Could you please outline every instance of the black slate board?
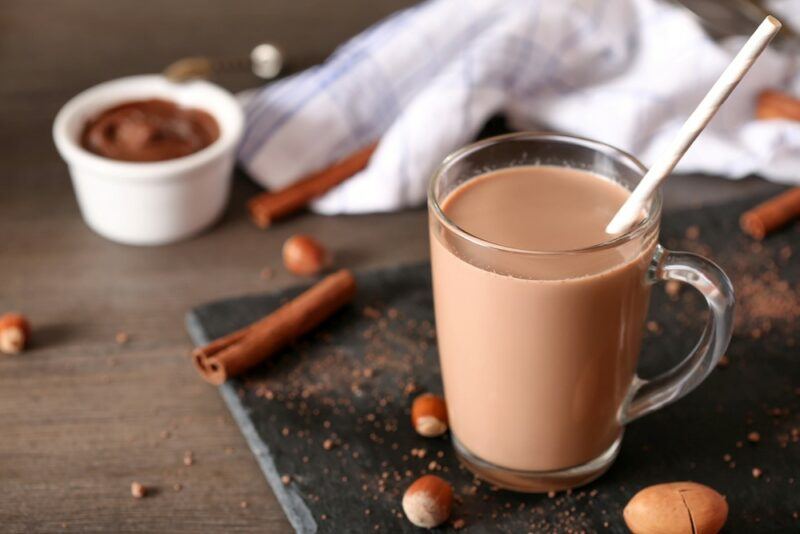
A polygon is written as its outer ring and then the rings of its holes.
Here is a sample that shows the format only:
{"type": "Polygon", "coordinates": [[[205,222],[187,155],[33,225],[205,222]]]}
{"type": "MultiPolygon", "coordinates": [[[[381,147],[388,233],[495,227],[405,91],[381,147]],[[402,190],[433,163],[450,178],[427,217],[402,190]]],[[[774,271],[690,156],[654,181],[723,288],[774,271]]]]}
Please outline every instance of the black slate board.
{"type": "MultiPolygon", "coordinates": [[[[464,519],[464,532],[627,532],[620,512],[632,495],[647,484],[690,479],[711,485],[727,496],[731,510],[726,532],[796,532],[800,527],[800,446],[796,430],[800,425],[800,369],[797,365],[799,336],[800,224],[768,239],[762,246],[739,234],[735,220],[748,203],[668,215],[662,229],[662,244],[709,254],[731,275],[738,293],[737,326],[726,367],[715,370],[706,382],[684,400],[629,425],[620,456],[607,474],[588,486],[552,497],[509,493],[478,483],[458,464],[446,438],[429,440],[415,435],[408,422],[410,399],[421,391],[441,391],[436,351],[428,264],[407,266],[358,274],[358,299],[313,335],[248,375],[219,388],[294,527],[301,532],[417,532],[402,516],[400,498],[408,483],[430,468],[453,483],[459,499],[452,520],[464,519]],[[690,225],[702,229],[699,240],[684,237],[690,225]],[[761,438],[755,445],[746,439],[749,432],[758,431],[761,438]],[[410,455],[412,449],[426,449],[425,458],[410,455]],[[751,473],[755,466],[764,472],[757,480],[751,473]]],[[[669,366],[689,350],[699,335],[704,306],[692,290],[670,298],[658,286],[653,293],[649,326],[639,372],[646,377],[669,366]]],[[[187,315],[188,330],[198,345],[255,320],[301,290],[297,288],[275,294],[236,298],[200,306],[187,315]]],[[[454,530],[452,522],[438,531],[454,530]]]]}

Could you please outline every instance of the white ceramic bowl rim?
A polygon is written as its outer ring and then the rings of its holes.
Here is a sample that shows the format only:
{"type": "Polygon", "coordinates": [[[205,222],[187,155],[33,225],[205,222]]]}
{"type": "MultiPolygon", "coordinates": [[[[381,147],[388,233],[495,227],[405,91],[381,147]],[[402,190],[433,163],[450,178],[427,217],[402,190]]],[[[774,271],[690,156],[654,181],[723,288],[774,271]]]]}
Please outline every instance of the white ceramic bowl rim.
{"type": "Polygon", "coordinates": [[[93,170],[112,178],[142,181],[164,178],[201,165],[213,160],[237,145],[242,135],[244,124],[244,115],[240,105],[231,93],[210,82],[199,80],[176,84],[159,75],[139,75],[121,78],[99,84],[83,91],[67,102],[57,114],[53,127],[53,136],[57,149],[68,164],[93,170]],[[214,117],[220,128],[220,137],[207,147],[195,153],[178,158],[153,162],[131,162],[115,160],[94,154],[81,146],[79,136],[69,131],[75,128],[74,121],[79,120],[81,125],[76,131],[80,132],[86,120],[109,108],[127,101],[147,98],[162,98],[175,101],[179,105],[185,105],[202,109],[214,117]],[[201,103],[185,103],[182,95],[202,92],[207,98],[201,103]]]}

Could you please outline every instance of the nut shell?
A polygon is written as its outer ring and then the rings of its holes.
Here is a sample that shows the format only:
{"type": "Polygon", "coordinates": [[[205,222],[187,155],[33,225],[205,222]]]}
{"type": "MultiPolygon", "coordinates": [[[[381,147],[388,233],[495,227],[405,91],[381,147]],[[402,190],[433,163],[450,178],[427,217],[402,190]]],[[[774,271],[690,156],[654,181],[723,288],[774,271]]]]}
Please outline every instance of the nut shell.
{"type": "Polygon", "coordinates": [[[452,511],[453,491],[451,485],[436,475],[426,475],[419,478],[408,487],[403,497],[402,506],[405,513],[410,522],[416,526],[424,528],[433,528],[447,521],[452,511]]]}
{"type": "Polygon", "coordinates": [[[0,317],[0,352],[8,354],[16,354],[25,349],[30,335],[30,327],[26,318],[22,315],[18,313],[6,313],[0,317]]]}
{"type": "Polygon", "coordinates": [[[430,393],[426,393],[415,398],[412,405],[411,416],[412,424],[417,433],[426,437],[435,437],[440,436],[446,432],[448,428],[448,420],[446,404],[443,398],[430,393]]]}
{"type": "Polygon", "coordinates": [[[133,482],[131,485],[131,493],[134,498],[141,499],[147,495],[147,488],[143,485],[137,482],[133,482]]]}
{"type": "Polygon", "coordinates": [[[633,534],[715,534],[721,530],[727,519],[728,505],[724,497],[711,488],[694,482],[675,482],[650,486],[637,493],[626,506],[623,512],[624,520],[633,534]]]}
{"type": "Polygon", "coordinates": [[[310,236],[304,235],[295,235],[286,240],[282,249],[282,254],[284,265],[288,271],[294,274],[302,276],[313,276],[318,274],[331,264],[330,256],[326,249],[317,240],[310,236]]]}

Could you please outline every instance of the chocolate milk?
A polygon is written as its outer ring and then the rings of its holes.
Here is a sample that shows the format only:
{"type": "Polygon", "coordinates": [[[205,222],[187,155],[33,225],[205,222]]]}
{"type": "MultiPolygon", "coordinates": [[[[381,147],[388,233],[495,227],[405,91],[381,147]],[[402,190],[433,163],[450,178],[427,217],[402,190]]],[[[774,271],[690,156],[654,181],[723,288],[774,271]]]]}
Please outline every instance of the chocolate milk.
{"type": "Polygon", "coordinates": [[[498,246],[553,254],[529,254],[487,247],[432,224],[431,239],[434,295],[439,350],[451,428],[456,439],[472,454],[499,467],[528,471],[547,471],[574,467],[595,459],[615,443],[622,433],[617,414],[629,390],[636,365],[649,295],[646,273],[655,245],[657,231],[589,252],[559,254],[555,252],[580,249],[606,242],[605,226],[630,193],[620,185],[589,172],[560,167],[524,166],[497,170],[470,180],[448,194],[441,206],[448,219],[469,234],[498,246]]]}

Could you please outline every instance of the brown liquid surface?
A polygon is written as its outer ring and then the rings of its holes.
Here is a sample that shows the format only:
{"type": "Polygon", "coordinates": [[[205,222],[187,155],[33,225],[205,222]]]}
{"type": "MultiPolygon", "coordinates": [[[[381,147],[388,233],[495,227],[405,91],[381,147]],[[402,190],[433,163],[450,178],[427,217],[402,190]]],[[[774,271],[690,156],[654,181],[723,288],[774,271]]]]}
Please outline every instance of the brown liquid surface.
{"type": "Polygon", "coordinates": [[[589,173],[566,168],[552,167],[516,167],[493,172],[471,180],[466,186],[458,188],[446,198],[443,208],[448,217],[468,233],[492,243],[519,249],[539,251],[559,251],[585,248],[605,241],[609,238],[604,228],[629,195],[628,190],[606,179],[599,179],[589,173]]]}
{"type": "MultiPolygon", "coordinates": [[[[433,226],[431,238],[435,306],[441,365],[452,431],[466,448],[481,459],[503,467],[528,471],[544,471],[573,467],[592,460],[609,448],[622,433],[616,415],[629,389],[637,359],[650,289],[644,280],[656,238],[653,233],[611,249],[597,252],[543,257],[499,252],[479,246],[433,226]]],[[[474,179],[452,191],[442,204],[443,211],[457,225],[476,237],[501,245],[528,250],[572,250],[606,241],[605,226],[630,193],[610,180],[583,171],[554,167],[518,167],[496,171],[474,179]]]]}
{"type": "Polygon", "coordinates": [[[81,139],[82,146],[93,153],[112,159],[124,161],[152,162],[179,158],[199,151],[213,143],[219,136],[219,126],[211,115],[199,109],[178,107],[175,103],[159,99],[127,102],[106,110],[85,125],[81,139]]]}

